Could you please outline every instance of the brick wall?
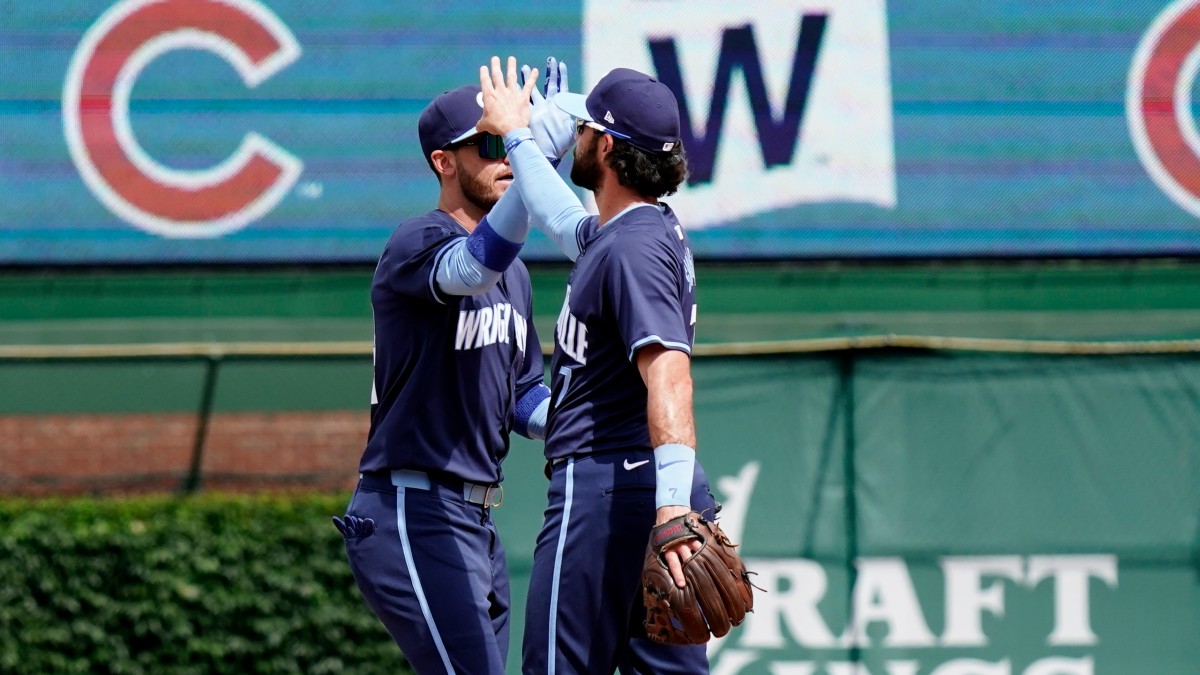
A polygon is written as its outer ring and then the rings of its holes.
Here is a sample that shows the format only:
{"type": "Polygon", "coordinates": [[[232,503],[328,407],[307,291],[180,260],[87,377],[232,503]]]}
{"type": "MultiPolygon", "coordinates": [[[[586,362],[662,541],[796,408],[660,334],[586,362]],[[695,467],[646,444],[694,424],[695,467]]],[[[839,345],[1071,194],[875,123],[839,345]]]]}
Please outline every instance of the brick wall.
{"type": "MultiPolygon", "coordinates": [[[[179,491],[186,482],[197,434],[197,417],[191,414],[0,415],[0,494],[33,496],[93,494],[104,495],[179,491]]],[[[351,489],[357,477],[357,465],[366,436],[369,421],[365,411],[214,414],[209,423],[201,467],[201,490],[351,489]]]]}

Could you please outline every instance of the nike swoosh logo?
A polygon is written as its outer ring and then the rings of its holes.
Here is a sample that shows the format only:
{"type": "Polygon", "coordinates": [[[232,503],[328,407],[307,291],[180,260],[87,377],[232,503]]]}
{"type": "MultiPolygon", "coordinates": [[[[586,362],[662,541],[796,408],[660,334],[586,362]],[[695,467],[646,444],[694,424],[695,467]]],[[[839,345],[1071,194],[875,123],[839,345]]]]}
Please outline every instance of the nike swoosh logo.
{"type": "Polygon", "coordinates": [[[661,463],[658,464],[658,469],[660,470],[664,469],[669,466],[687,461],[688,460],[676,460],[671,462],[661,463]]]}
{"type": "Polygon", "coordinates": [[[632,470],[637,468],[648,463],[651,460],[644,460],[636,462],[631,463],[627,458],[624,462],[624,468],[627,470],[632,470]]]}

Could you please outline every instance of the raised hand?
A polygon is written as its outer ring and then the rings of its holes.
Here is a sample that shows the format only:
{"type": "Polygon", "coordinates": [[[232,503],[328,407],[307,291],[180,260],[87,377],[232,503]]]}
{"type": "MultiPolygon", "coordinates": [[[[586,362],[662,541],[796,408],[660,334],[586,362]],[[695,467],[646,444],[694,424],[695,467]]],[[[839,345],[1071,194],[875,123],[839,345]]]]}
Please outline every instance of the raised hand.
{"type": "MultiPolygon", "coordinates": [[[[568,91],[566,64],[552,56],[547,59],[547,76],[543,91],[539,91],[535,88],[532,93],[533,105],[529,126],[533,134],[535,141],[546,157],[555,165],[568,152],[575,141],[574,118],[554,104],[553,97],[559,93],[568,91]]],[[[536,71],[524,65],[521,69],[527,83],[532,79],[536,80],[536,71]]]]}
{"type": "Polygon", "coordinates": [[[518,85],[516,61],[515,57],[508,57],[506,73],[502,72],[499,56],[492,56],[490,67],[485,66],[480,67],[480,83],[482,91],[483,115],[476,127],[481,131],[501,136],[514,129],[529,126],[531,113],[531,96],[538,79],[538,72],[535,68],[522,86],[518,85]]]}

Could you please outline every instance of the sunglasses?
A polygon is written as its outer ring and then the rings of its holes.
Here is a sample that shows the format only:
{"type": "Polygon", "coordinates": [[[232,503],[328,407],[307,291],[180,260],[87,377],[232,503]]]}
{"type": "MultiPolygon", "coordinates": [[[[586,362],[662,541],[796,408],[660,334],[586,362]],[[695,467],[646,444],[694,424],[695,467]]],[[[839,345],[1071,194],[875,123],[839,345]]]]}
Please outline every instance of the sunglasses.
{"type": "Polygon", "coordinates": [[[447,145],[442,150],[455,150],[463,147],[478,146],[478,153],[481,158],[491,160],[504,159],[507,155],[503,137],[485,133],[460,142],[447,145]]]}
{"type": "Polygon", "coordinates": [[[575,128],[576,136],[582,135],[584,128],[591,128],[597,132],[609,134],[618,139],[629,140],[630,136],[607,128],[597,123],[579,118],[575,118],[575,128]]]}

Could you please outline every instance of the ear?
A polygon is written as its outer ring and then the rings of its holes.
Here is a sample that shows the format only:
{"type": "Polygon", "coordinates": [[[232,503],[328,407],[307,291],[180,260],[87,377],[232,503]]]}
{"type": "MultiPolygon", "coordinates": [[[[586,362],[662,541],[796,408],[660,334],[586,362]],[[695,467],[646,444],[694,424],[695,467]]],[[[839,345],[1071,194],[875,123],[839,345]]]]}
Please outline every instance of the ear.
{"type": "Polygon", "coordinates": [[[599,138],[599,148],[601,156],[602,157],[608,154],[612,151],[614,143],[614,137],[607,133],[594,132],[594,135],[599,138]]]}
{"type": "Polygon", "coordinates": [[[442,177],[453,177],[456,173],[456,163],[452,154],[443,150],[439,149],[430,154],[430,158],[434,168],[442,177]]]}

